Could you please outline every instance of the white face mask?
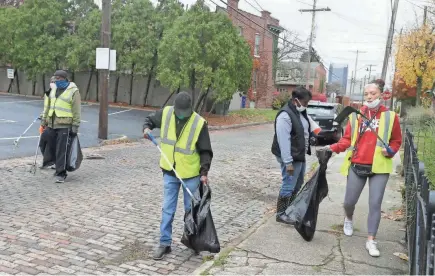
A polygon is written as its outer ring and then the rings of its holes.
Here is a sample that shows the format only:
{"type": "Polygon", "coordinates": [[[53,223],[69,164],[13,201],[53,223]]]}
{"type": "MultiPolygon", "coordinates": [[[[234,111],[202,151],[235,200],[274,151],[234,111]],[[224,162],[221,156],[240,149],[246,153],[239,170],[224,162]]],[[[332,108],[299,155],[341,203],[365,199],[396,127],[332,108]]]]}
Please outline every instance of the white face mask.
{"type": "Polygon", "coordinates": [[[56,88],[56,84],[54,83],[50,83],[50,87],[51,89],[55,89],[56,88]]]}
{"type": "Polygon", "coordinates": [[[380,103],[380,99],[379,98],[375,100],[374,100],[371,102],[369,102],[365,101],[364,104],[366,106],[370,109],[373,109],[377,107],[380,103]]]}
{"type": "Polygon", "coordinates": [[[298,99],[295,100],[299,103],[300,107],[296,106],[296,108],[298,112],[302,112],[306,110],[306,108],[307,107],[303,106],[302,105],[298,99]]]}

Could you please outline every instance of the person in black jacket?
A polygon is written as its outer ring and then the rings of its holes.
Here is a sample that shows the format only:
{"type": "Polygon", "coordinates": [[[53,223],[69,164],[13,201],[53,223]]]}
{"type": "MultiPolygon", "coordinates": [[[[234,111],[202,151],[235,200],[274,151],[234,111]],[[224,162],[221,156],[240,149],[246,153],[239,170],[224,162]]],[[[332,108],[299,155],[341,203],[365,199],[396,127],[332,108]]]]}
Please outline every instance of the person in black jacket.
{"type": "MultiPolygon", "coordinates": [[[[45,150],[47,148],[47,144],[50,143],[55,143],[54,139],[56,138],[52,136],[49,131],[45,131],[46,127],[40,126],[40,133],[41,137],[39,145],[43,158],[43,163],[41,167],[39,168],[44,169],[50,167],[55,170],[54,162],[55,164],[55,157],[50,152],[45,150]]],[[[50,88],[46,91],[44,93],[44,101],[46,101],[49,97],[50,93],[52,89],[56,89],[55,79],[54,75],[50,80],[50,88]]],[[[41,116],[42,118],[42,113],[41,116]]]]}
{"type": "Polygon", "coordinates": [[[298,191],[301,187],[303,183],[306,167],[306,161],[305,154],[311,155],[310,143],[315,143],[310,141],[312,133],[306,109],[312,97],[311,92],[303,87],[298,87],[292,93],[292,99],[277,113],[275,121],[275,132],[271,152],[276,156],[277,160],[280,164],[282,177],[282,183],[277,202],[277,206],[276,221],[283,223],[291,223],[285,213],[286,209],[294,199],[298,191]]]}
{"type": "MultiPolygon", "coordinates": [[[[162,210],[162,219],[160,229],[160,243],[152,257],[156,260],[160,260],[167,254],[171,252],[172,234],[172,223],[176,209],[179,190],[182,182],[177,178],[171,166],[175,169],[191,192],[195,192],[200,183],[208,184],[208,175],[213,155],[207,123],[201,116],[192,110],[192,100],[190,94],[186,92],[180,92],[175,99],[174,106],[168,106],[163,109],[149,115],[145,120],[143,128],[144,137],[149,139],[150,130],[157,128],[161,129],[161,148],[163,152],[172,164],[168,164],[165,158],[161,157],[160,162],[160,166],[163,172],[164,192],[164,200],[162,210]]],[[[190,209],[190,196],[184,188],[184,208],[186,212],[190,209]]]]}

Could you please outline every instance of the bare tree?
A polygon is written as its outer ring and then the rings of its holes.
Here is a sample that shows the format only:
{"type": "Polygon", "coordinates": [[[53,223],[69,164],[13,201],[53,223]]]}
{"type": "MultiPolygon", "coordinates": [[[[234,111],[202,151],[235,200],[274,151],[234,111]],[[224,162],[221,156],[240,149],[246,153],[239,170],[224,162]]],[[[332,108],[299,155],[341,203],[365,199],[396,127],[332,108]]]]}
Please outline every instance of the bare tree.
{"type": "Polygon", "coordinates": [[[279,45],[278,44],[277,57],[277,62],[279,63],[283,61],[299,59],[304,50],[300,47],[304,47],[307,43],[299,38],[299,34],[296,34],[298,33],[287,30],[285,30],[281,35],[281,41],[279,45]]]}

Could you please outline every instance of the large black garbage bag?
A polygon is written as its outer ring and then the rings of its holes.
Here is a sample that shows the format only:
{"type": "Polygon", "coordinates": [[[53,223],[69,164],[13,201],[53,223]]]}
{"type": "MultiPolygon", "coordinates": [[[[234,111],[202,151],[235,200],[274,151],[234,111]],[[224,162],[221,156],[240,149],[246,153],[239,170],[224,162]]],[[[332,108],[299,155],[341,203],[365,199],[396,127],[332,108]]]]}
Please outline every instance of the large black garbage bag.
{"type": "Polygon", "coordinates": [[[66,170],[70,172],[74,171],[80,168],[81,163],[83,159],[83,155],[81,149],[78,137],[76,134],[75,136],[71,137],[71,135],[68,139],[68,145],[67,149],[68,149],[67,159],[66,170]]]}
{"type": "Polygon", "coordinates": [[[220,245],[210,209],[211,199],[211,190],[209,185],[200,184],[194,196],[196,199],[191,199],[191,208],[185,215],[184,222],[185,220],[184,231],[181,241],[185,246],[192,249],[197,252],[206,251],[213,253],[220,253],[220,245]]]}
{"type": "Polygon", "coordinates": [[[326,174],[327,164],[332,155],[332,153],[328,151],[317,151],[317,155],[320,165],[312,176],[300,191],[292,203],[287,209],[285,213],[294,223],[295,228],[305,241],[311,241],[313,238],[315,233],[318,213],[320,203],[328,195],[328,186],[326,178],[326,174]]]}

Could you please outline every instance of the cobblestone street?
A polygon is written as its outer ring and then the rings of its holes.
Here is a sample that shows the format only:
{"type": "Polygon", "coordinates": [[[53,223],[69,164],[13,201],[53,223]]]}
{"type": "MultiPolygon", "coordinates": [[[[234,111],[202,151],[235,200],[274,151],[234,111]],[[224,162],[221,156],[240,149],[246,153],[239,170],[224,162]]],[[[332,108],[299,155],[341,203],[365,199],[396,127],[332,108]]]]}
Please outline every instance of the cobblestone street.
{"type": "MultiPolygon", "coordinates": [[[[0,197],[0,271],[13,274],[20,272],[31,274],[47,273],[52,274],[186,274],[193,271],[203,263],[204,255],[196,256],[180,242],[183,225],[183,211],[180,203],[174,223],[174,239],[173,252],[162,261],[156,262],[149,257],[158,240],[161,213],[162,191],[161,172],[158,167],[159,153],[150,142],[118,145],[84,150],[85,156],[95,152],[105,159],[85,159],[79,171],[70,174],[64,184],[54,184],[51,170],[39,171],[34,175],[28,172],[33,158],[0,161],[1,190],[0,197]]],[[[210,175],[212,191],[212,211],[222,247],[263,218],[265,213],[273,206],[280,181],[278,165],[270,152],[273,129],[271,125],[233,130],[212,132],[212,145],[215,154],[210,175]]]]}

